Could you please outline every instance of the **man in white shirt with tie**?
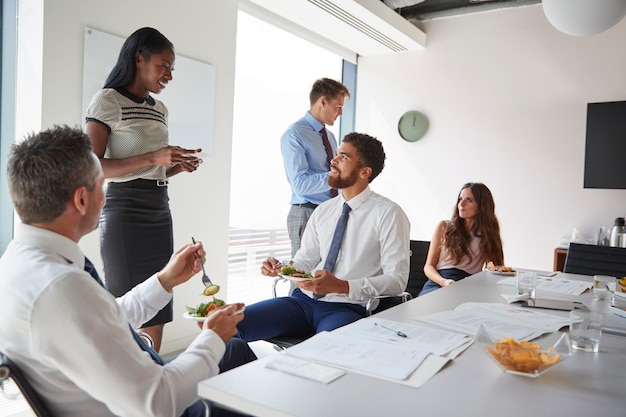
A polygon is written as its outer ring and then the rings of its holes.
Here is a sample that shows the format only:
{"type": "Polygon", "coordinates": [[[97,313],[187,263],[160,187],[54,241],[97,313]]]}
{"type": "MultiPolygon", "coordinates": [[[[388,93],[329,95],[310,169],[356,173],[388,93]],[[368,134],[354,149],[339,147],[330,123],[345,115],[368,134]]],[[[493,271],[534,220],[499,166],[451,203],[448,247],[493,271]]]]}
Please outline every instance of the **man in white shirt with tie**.
{"type": "MultiPolygon", "coordinates": [[[[201,270],[196,254],[203,259],[206,254],[201,243],[185,245],[174,253],[165,267],[117,300],[98,281],[96,272],[84,270],[91,265],[78,246],[79,239],[96,228],[105,199],[103,191],[104,176],[98,159],[92,151],[91,140],[79,129],[56,127],[31,136],[13,146],[8,163],[7,175],[10,194],[16,211],[22,222],[16,226],[15,236],[0,259],[0,350],[19,366],[52,415],[67,417],[160,416],[204,416],[204,410],[196,392],[198,381],[255,358],[244,341],[232,338],[243,315],[234,313],[242,304],[231,305],[210,315],[204,322],[199,334],[177,358],[162,365],[156,363],[138,344],[133,330],[155,314],[172,299],[172,288],[186,281],[201,270]]],[[[226,410],[211,409],[211,416],[228,415],[226,410]]]]}
{"type": "MultiPolygon", "coordinates": [[[[340,189],[339,196],[323,203],[316,208],[308,222],[302,238],[302,245],[293,259],[295,269],[313,272],[314,279],[294,282],[297,287],[290,296],[265,300],[246,307],[246,317],[237,325],[240,337],[247,341],[266,339],[284,335],[303,336],[322,331],[329,331],[362,318],[366,315],[365,305],[371,297],[381,295],[395,295],[404,291],[408,282],[409,268],[410,223],[402,209],[394,202],[372,191],[368,185],[384,168],[385,154],[381,142],[367,134],[351,133],[346,135],[331,164],[328,182],[331,187],[340,189]],[[340,244],[338,253],[332,253],[340,218],[347,211],[347,221],[340,244]],[[336,257],[336,262],[327,262],[327,258],[336,257]]],[[[269,257],[262,265],[262,274],[275,277],[280,271],[277,260],[269,257]]]]}

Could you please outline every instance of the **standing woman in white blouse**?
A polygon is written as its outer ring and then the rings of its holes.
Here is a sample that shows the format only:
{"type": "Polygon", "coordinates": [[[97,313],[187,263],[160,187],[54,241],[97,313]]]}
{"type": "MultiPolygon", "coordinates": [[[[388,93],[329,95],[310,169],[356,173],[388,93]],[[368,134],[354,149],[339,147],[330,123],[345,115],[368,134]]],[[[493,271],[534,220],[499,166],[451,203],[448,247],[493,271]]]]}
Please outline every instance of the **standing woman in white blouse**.
{"type": "MultiPolygon", "coordinates": [[[[106,194],[106,202],[100,221],[100,244],[107,287],[115,296],[120,296],[165,266],[173,251],[173,233],[166,178],[181,172],[195,172],[201,160],[193,155],[202,149],[188,149],[168,145],[167,109],[163,103],[151,97],[150,93],[159,94],[172,79],[175,60],[173,44],[156,29],[146,27],[136,31],[125,40],[119,55],[118,60],[108,77],[103,88],[95,94],[86,112],[86,132],[92,141],[95,154],[99,157],[105,176],[109,181],[106,194]]],[[[160,348],[164,324],[173,320],[172,302],[141,327],[143,331],[151,336],[156,350],[160,348]]]]}

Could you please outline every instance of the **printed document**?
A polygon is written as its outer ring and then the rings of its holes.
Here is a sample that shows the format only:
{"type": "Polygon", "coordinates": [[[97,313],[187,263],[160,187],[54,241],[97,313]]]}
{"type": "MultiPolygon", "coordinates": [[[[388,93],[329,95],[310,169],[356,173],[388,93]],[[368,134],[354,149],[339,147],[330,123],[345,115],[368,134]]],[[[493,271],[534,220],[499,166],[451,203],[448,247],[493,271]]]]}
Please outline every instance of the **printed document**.
{"type": "Polygon", "coordinates": [[[491,333],[497,338],[513,336],[517,340],[531,340],[545,333],[555,332],[569,324],[569,318],[538,311],[534,309],[498,303],[465,303],[458,306],[452,311],[445,311],[418,317],[414,319],[455,331],[464,333],[471,336],[475,335],[481,323],[486,322],[491,333]]]}

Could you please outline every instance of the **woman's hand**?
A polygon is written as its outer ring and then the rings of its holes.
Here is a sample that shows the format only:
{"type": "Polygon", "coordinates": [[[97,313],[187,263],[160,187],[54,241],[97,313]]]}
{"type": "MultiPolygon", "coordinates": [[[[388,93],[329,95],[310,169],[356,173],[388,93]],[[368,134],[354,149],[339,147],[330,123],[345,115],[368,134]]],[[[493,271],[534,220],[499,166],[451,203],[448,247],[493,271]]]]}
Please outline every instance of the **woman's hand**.
{"type": "Polygon", "coordinates": [[[201,148],[195,149],[189,149],[176,146],[171,146],[167,145],[155,151],[151,152],[151,159],[152,165],[171,167],[180,164],[187,164],[186,168],[182,169],[186,171],[188,170],[192,171],[195,170],[202,160],[192,154],[201,152],[201,148]]]}
{"type": "Polygon", "coordinates": [[[199,158],[194,161],[187,161],[177,164],[178,167],[180,167],[180,171],[188,172],[192,172],[196,171],[199,166],[202,162],[202,159],[199,159],[199,158]]]}
{"type": "Polygon", "coordinates": [[[445,287],[449,285],[453,284],[457,281],[455,281],[451,279],[443,279],[441,286],[441,287],[445,287]]]}

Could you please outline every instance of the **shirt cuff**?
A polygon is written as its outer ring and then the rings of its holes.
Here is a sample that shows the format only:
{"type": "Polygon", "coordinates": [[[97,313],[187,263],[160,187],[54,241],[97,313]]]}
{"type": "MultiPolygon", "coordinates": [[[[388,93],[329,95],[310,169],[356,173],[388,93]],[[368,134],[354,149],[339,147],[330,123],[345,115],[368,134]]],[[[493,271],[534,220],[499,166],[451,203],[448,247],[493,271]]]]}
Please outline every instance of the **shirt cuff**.
{"type": "Polygon", "coordinates": [[[164,305],[168,303],[172,298],[174,294],[165,290],[159,280],[156,273],[146,280],[146,285],[147,295],[146,299],[157,305],[164,305]]]}
{"type": "Polygon", "coordinates": [[[359,279],[355,279],[357,280],[349,280],[347,281],[349,286],[348,298],[352,300],[361,300],[363,292],[361,283],[359,279]]]}
{"type": "Polygon", "coordinates": [[[226,344],[222,339],[214,330],[209,329],[207,330],[202,330],[198,336],[191,342],[187,349],[187,350],[194,349],[200,349],[203,351],[208,351],[212,353],[216,357],[218,361],[224,356],[226,348],[226,344]]]}

